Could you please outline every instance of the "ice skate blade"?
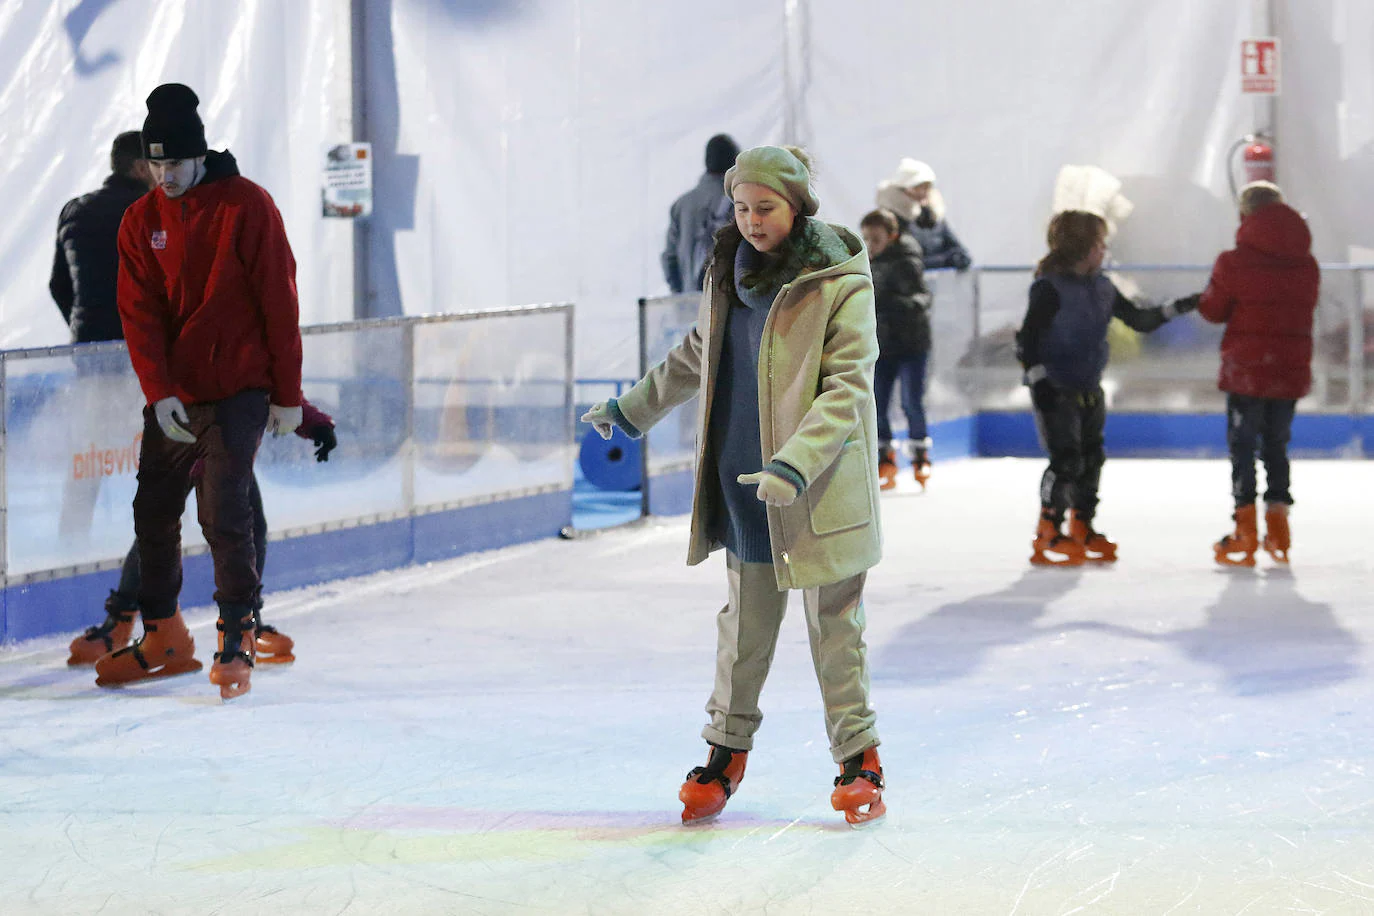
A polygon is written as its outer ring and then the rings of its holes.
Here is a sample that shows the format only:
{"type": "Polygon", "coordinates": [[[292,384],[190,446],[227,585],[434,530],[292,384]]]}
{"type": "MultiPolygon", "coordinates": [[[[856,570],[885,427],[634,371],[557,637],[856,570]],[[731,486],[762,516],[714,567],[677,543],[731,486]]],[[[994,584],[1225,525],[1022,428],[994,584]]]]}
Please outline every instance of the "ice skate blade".
{"type": "Polygon", "coordinates": [[[847,824],[852,829],[865,829],[873,826],[884,820],[887,810],[884,802],[878,800],[868,807],[867,811],[855,809],[847,809],[843,811],[847,824]]]}
{"type": "Polygon", "coordinates": [[[1066,556],[1062,559],[1056,559],[1046,554],[1042,551],[1036,550],[1030,558],[1031,565],[1046,567],[1075,567],[1083,565],[1085,561],[1083,557],[1075,556],[1066,556]]]}
{"type": "Polygon", "coordinates": [[[689,816],[689,812],[684,810],[681,817],[681,824],[685,827],[694,827],[706,825],[713,823],[718,819],[723,810],[723,808],[714,812],[697,816],[689,816]]]}
{"type": "Polygon", "coordinates": [[[183,663],[169,664],[147,672],[138,677],[128,679],[106,678],[97,677],[95,685],[104,688],[118,688],[153,680],[158,680],[192,673],[202,670],[203,665],[199,660],[192,659],[183,663]]]}
{"type": "Polygon", "coordinates": [[[1253,553],[1248,552],[1237,558],[1233,558],[1230,554],[1219,551],[1215,555],[1215,560],[1219,565],[1241,567],[1254,567],[1256,563],[1253,553]]]}
{"type": "Polygon", "coordinates": [[[281,655],[258,655],[255,659],[255,664],[282,665],[293,664],[296,658],[293,654],[288,653],[281,655]]]}

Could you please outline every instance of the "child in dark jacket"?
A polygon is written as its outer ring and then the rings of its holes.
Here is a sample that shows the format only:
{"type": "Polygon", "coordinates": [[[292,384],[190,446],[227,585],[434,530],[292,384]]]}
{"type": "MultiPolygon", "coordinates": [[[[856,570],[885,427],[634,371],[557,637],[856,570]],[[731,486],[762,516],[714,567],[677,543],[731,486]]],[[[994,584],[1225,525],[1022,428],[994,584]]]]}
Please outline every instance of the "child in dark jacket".
{"type": "Polygon", "coordinates": [[[888,210],[878,209],[864,215],[859,226],[869,253],[875,296],[879,354],[874,373],[874,393],[876,404],[881,488],[885,490],[896,487],[897,467],[889,414],[893,386],[900,380],[902,409],[908,422],[908,443],[915,479],[924,487],[930,471],[929,449],[932,443],[928,436],[923,400],[931,336],[929,312],[932,299],[925,285],[920,247],[911,237],[902,233],[897,216],[888,210]]]}
{"type": "Polygon", "coordinates": [[[1105,401],[1100,382],[1108,360],[1107,330],[1113,316],[1138,331],[1153,331],[1175,315],[1196,308],[1197,296],[1163,306],[1140,308],[1124,297],[1100,270],[1106,251],[1107,225],[1100,215],[1070,210],[1054,215],[1046,233],[1050,252],[1041,260],[1029,292],[1029,308],[1017,338],[1017,353],[1029,385],[1038,432],[1050,460],[1040,486],[1041,512],[1030,561],[1037,565],[1080,565],[1086,560],[1115,562],[1117,545],[1093,529],[1100,477],[1104,460],[1105,401]],[[1066,510],[1074,510],[1068,534],[1061,530],[1066,510]]]}
{"type": "Polygon", "coordinates": [[[1262,545],[1276,561],[1286,563],[1291,539],[1288,521],[1290,470],[1287,448],[1297,400],[1310,392],[1314,313],[1318,299],[1320,272],[1310,251],[1311,235],[1301,214],[1284,204],[1281,190],[1270,182],[1255,182],[1242,189],[1239,202],[1240,221],[1235,249],[1222,253],[1216,260],[1208,286],[1201,296],[1198,311],[1206,320],[1227,325],[1222,342],[1218,387],[1227,394],[1227,436],[1231,462],[1235,529],[1214,545],[1215,558],[1220,564],[1252,566],[1259,543],[1256,514],[1257,487],[1255,457],[1257,443],[1266,472],[1266,531],[1262,545]]]}

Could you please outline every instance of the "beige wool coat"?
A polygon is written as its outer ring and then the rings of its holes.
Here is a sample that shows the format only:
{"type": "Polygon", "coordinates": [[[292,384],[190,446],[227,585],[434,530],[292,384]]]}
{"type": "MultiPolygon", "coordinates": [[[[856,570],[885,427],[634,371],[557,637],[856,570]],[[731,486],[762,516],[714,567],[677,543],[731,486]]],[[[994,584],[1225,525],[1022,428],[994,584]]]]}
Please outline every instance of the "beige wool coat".
{"type": "MultiPolygon", "coordinates": [[[[767,508],[774,569],[779,589],[809,588],[836,583],[874,566],[881,557],[876,420],[871,378],[878,353],[874,297],[866,249],[850,229],[831,225],[851,253],[849,259],[821,270],[805,272],[779,290],[765,322],[758,369],[759,413],[762,450],[759,469],[775,458],[799,471],[807,485],[792,506],[767,508]]],[[[624,417],[640,431],[647,431],[675,407],[697,395],[695,488],[687,563],[694,566],[722,545],[711,536],[711,521],[723,506],[708,433],[729,304],[728,267],[719,255],[707,276],[696,325],[676,347],[616,402],[624,417]]]]}

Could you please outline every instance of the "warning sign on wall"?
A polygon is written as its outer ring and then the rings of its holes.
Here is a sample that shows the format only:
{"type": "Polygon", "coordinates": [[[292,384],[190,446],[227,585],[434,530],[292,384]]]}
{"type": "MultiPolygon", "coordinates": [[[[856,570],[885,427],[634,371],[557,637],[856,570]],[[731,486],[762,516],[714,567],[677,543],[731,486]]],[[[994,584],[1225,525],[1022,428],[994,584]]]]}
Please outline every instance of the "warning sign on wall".
{"type": "Polygon", "coordinates": [[[371,143],[347,143],[330,146],[325,150],[322,189],[322,216],[334,218],[353,218],[369,216],[372,210],[371,143]]]}
{"type": "Polygon", "coordinates": [[[1241,89],[1243,93],[1275,95],[1279,95],[1280,73],[1279,40],[1272,37],[1243,40],[1241,51],[1241,89]]]}

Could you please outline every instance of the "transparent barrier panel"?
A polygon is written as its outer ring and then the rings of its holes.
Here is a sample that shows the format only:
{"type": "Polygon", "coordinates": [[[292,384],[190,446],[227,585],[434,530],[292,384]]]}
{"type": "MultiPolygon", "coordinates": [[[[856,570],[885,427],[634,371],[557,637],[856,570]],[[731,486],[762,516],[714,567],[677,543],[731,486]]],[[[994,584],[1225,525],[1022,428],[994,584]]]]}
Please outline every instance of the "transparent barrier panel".
{"type": "Polygon", "coordinates": [[[415,439],[414,504],[423,507],[540,487],[573,487],[572,414],[568,309],[554,309],[453,321],[414,324],[413,422],[415,439]]]}
{"type": "MultiPolygon", "coordinates": [[[[700,293],[644,300],[642,315],[646,368],[651,368],[661,362],[669,351],[680,343],[695,325],[700,301],[700,293]]],[[[647,458],[650,475],[691,469],[695,458],[695,427],[698,401],[694,398],[676,408],[650,431],[647,437],[647,458]]]]}
{"type": "Polygon", "coordinates": [[[255,465],[270,533],[366,517],[394,515],[408,511],[405,489],[405,407],[407,400],[406,362],[403,355],[407,332],[404,326],[391,324],[347,328],[303,335],[302,389],[306,399],[335,420],[338,445],[323,464],[315,459],[315,444],[298,436],[264,437],[255,465]]]}
{"type": "MultiPolygon", "coordinates": [[[[931,350],[928,362],[925,408],[930,423],[966,416],[977,410],[976,400],[960,375],[960,365],[975,337],[976,315],[973,275],[968,272],[960,273],[950,269],[926,271],[925,280],[932,297],[930,317],[932,335],[931,350]]],[[[902,428],[906,422],[899,407],[900,397],[892,398],[891,418],[895,428],[902,428]]]]}
{"type": "MultiPolygon", "coordinates": [[[[1102,385],[1114,410],[1161,412],[1221,411],[1225,399],[1216,387],[1222,329],[1193,314],[1181,316],[1151,333],[1140,333],[1115,320],[1109,330],[1110,359],[1102,385]]],[[[979,276],[980,336],[961,361],[960,373],[968,390],[977,392],[980,408],[992,410],[1029,409],[1029,394],[1021,381],[1022,371],[1015,355],[1015,335],[1024,319],[1034,268],[983,268],[979,276]]],[[[1141,306],[1159,305],[1202,290],[1208,278],[1208,267],[1156,268],[1118,267],[1107,272],[1121,293],[1141,306]]]]}
{"type": "Polygon", "coordinates": [[[7,572],[11,576],[123,557],[133,540],[132,507],[142,434],[143,397],[122,344],[74,349],[55,356],[7,357],[4,362],[5,418],[5,500],[7,511],[7,572]]]}

